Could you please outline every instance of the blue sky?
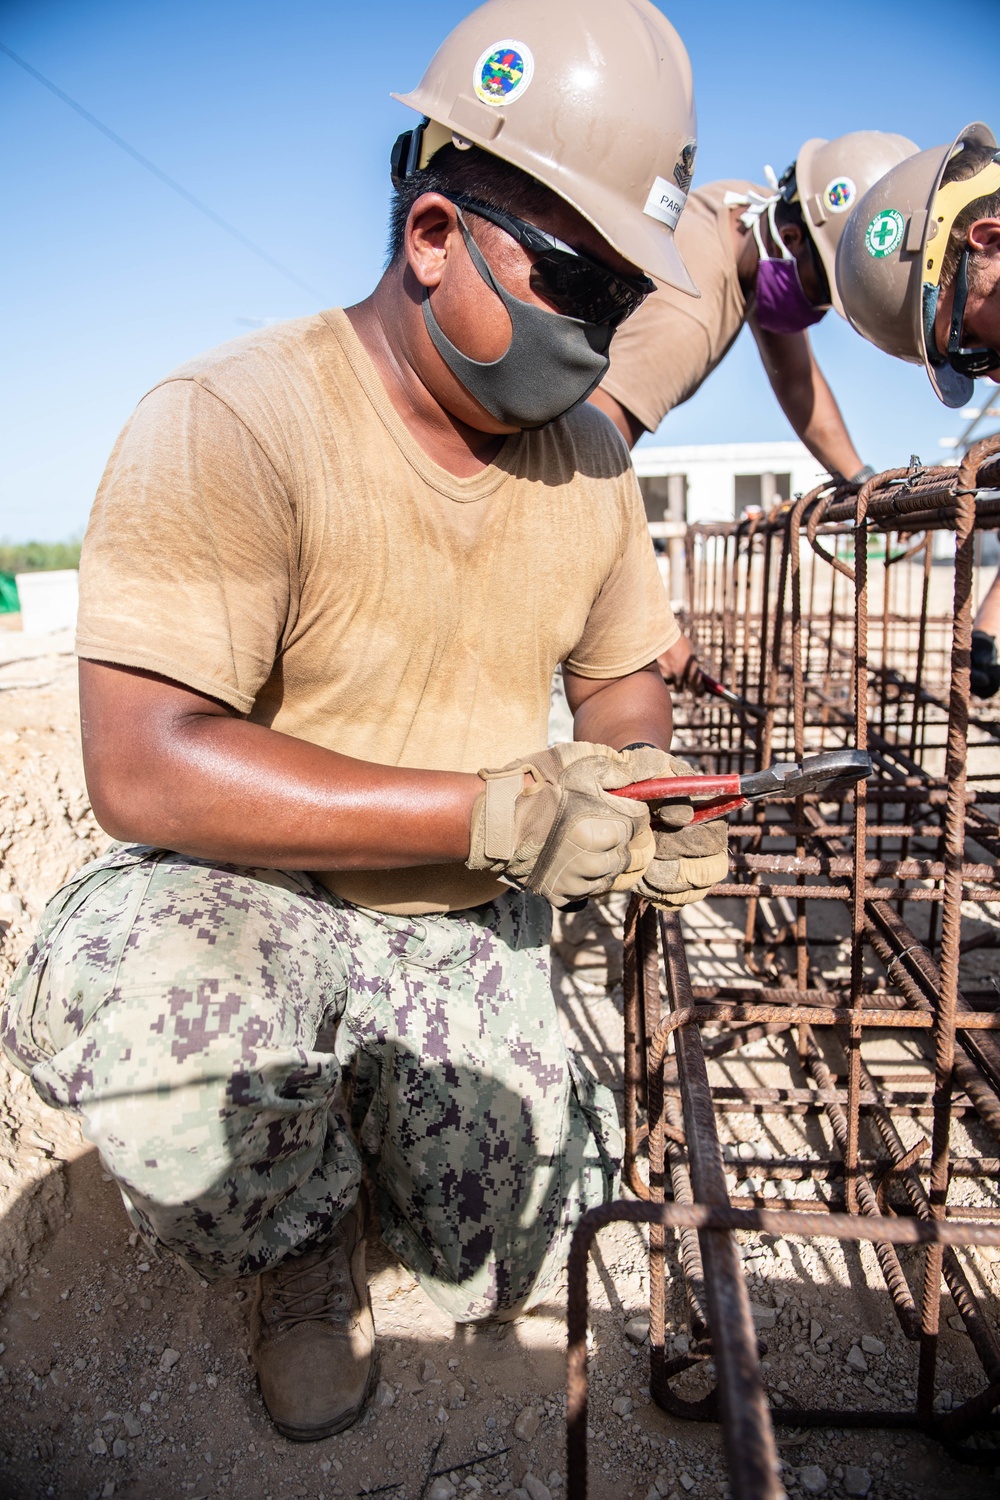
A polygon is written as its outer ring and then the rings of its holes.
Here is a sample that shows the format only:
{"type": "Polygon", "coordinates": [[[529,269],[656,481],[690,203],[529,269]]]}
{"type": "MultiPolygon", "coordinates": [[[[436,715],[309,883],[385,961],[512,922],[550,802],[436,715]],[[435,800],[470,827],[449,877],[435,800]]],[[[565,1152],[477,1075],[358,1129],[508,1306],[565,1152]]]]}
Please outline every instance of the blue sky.
{"type": "MultiPolygon", "coordinates": [[[[415,85],[437,43],[468,7],[445,0],[348,5],[339,0],[169,0],[1,0],[0,39],[319,292],[314,297],[269,268],[191,208],[3,55],[0,59],[0,179],[5,225],[0,251],[4,330],[0,368],[0,538],[62,538],[81,530],[115,435],[144,391],[178,362],[247,331],[247,320],[288,318],[357,299],[371,288],[383,261],[390,143],[412,118],[388,93],[415,85]]],[[[697,181],[732,175],[759,178],[765,160],[781,171],[805,138],[867,127],[895,130],[928,147],[951,137],[970,119],[983,118],[1000,131],[1000,3],[971,0],[958,11],[922,0],[829,0],[823,5],[684,0],[664,7],[692,55],[700,124],[697,181]]],[[[938,404],[922,372],[885,358],[831,314],[813,332],[818,353],[864,458],[880,467],[909,457],[940,458],[939,438],[960,431],[961,419],[938,404]]],[[[790,436],[746,334],[694,400],[666,418],[657,440],[670,443],[776,439],[790,436]]]]}

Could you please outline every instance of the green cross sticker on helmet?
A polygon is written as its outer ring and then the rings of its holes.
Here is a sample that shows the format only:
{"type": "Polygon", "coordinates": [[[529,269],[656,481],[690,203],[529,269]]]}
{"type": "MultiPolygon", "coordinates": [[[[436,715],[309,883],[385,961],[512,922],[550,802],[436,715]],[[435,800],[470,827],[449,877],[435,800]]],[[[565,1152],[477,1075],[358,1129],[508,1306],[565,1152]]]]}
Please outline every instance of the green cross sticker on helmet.
{"type": "Polygon", "coordinates": [[[903,216],[896,209],[884,209],[872,218],[865,233],[865,245],[869,255],[877,259],[885,258],[894,252],[902,242],[905,228],[903,216]]]}

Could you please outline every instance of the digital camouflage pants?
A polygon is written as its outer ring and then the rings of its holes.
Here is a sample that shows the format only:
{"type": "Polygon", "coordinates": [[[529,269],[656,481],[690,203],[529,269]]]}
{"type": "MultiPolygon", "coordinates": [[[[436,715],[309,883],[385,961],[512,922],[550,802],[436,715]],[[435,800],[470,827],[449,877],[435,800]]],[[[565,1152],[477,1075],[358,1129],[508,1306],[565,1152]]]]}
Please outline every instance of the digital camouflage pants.
{"type": "Polygon", "coordinates": [[[226,866],[149,848],[117,846],[79,872],[53,898],[11,986],[3,1016],[5,1050],[51,1106],[74,1110],[119,1186],[135,1226],[209,1277],[252,1273],[327,1235],[358,1194],[364,1160],[377,1193],[383,1237],[438,1304],[459,1321],[483,1318],[538,1300],[559,1274],[573,1225],[584,1210],[612,1196],[621,1152],[613,1100],[565,1051],[548,978],[550,908],[536,896],[512,891],[490,905],[444,916],[394,917],[345,904],[307,874],[226,866]]]}

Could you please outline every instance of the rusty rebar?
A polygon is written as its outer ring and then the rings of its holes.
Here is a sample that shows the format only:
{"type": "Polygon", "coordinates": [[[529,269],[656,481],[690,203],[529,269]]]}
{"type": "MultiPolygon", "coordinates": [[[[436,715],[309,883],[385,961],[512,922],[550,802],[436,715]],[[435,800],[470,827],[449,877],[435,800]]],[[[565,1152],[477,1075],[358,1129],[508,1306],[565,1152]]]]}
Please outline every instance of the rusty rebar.
{"type": "MultiPolygon", "coordinates": [[[[690,752],[703,771],[740,769],[833,746],[868,747],[877,778],[837,801],[808,797],[751,808],[734,827],[730,875],[712,894],[746,902],[742,957],[755,983],[691,985],[677,916],[661,922],[667,1005],[663,1010],[657,937],[649,912],[632,911],[625,977],[627,1180],[650,1200],[596,1212],[651,1224],[651,1386],[657,1401],[676,1416],[721,1420],[734,1494],[758,1497],[773,1493],[771,1419],[803,1426],[919,1426],[953,1440],[1000,1405],[1000,1349],[957,1253],[959,1244],[998,1244],[1000,1206],[963,1209],[948,1202],[948,1183],[956,1174],[988,1181],[1000,1157],[951,1155],[951,1120],[973,1112],[1000,1142],[1000,995],[959,984],[962,902],[1000,903],[1000,775],[980,755],[1000,742],[1000,726],[970,708],[969,673],[975,531],[1000,522],[1000,502],[984,488],[1000,484],[1000,437],[971,449],[959,468],[913,466],[877,475],[860,488],[830,482],[749,522],[691,526],[686,551],[688,624],[706,664],[765,710],[751,726],[716,700],[679,705],[678,721],[696,741],[690,752]],[[792,1202],[753,1221],[759,1232],[871,1240],[903,1330],[919,1343],[917,1402],[911,1411],[804,1410],[792,1402],[768,1417],[736,1249],[726,1229],[752,1227],[726,1189],[726,1172],[757,1188],[804,1180],[843,1185],[848,1215],[839,1214],[837,1189],[826,1186],[826,1202],[792,1202]],[[823,1112],[833,1136],[833,1154],[723,1160],[715,1121],[734,1110],[823,1112]],[[665,1359],[666,1232],[681,1232],[680,1260],[697,1331],[707,1319],[718,1385],[698,1401],[681,1398],[670,1382],[705,1353],[665,1359]],[[982,1389],[947,1416],[933,1411],[941,1285],[947,1284],[987,1380],[982,1389]],[[788,1050],[811,1080],[811,1087],[710,1084],[705,1057],[737,1056],[750,1038],[789,1034],[788,1050]],[[864,1056],[874,1028],[910,1041],[930,1064],[917,1078],[875,1076],[864,1056]],[[931,531],[953,531],[956,541],[954,608],[933,613],[931,531]],[[810,932],[810,907],[817,901],[845,907],[846,935],[810,932]],[[849,976],[829,984],[816,957],[837,941],[849,945],[849,976]],[[925,1246],[917,1293],[893,1247],[899,1243],[925,1246]],[[928,1119],[930,1136],[904,1143],[896,1118],[928,1119]],[[879,603],[869,614],[868,584],[877,556],[885,538],[879,603]],[[647,1190],[636,1161],[646,1139],[651,1181],[647,1190]],[[833,1071],[831,1047],[844,1049],[844,1071],[833,1071]]],[[[570,1494],[580,1494],[580,1388],[581,1275],[586,1326],[585,1253],[575,1239],[571,1279],[570,1494]]]]}

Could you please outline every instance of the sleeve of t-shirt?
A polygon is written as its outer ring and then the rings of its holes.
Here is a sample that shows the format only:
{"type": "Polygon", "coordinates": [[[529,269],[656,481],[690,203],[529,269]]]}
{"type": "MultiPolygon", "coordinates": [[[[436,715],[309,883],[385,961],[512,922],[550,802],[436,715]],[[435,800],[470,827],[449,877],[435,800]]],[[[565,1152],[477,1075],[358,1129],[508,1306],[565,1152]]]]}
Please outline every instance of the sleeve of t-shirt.
{"type": "Polygon", "coordinates": [[[631,468],[622,476],[624,517],[622,549],[591,609],[582,635],[564,665],[581,677],[600,679],[621,677],[648,665],[679,639],[679,631],[655,557],[637,481],[631,468]]]}
{"type": "Polygon", "coordinates": [[[656,431],[665,415],[691,396],[703,380],[712,363],[711,344],[704,325],[672,303],[664,291],[652,294],[616,333],[611,343],[609,369],[601,387],[639,420],[648,431],[656,431]]]}
{"type": "Polygon", "coordinates": [[[291,549],[292,519],[287,494],[273,466],[250,431],[224,402],[190,379],[166,381],[144,398],[120,437],[107,466],[91,516],[81,558],[77,652],[80,657],[154,671],[247,713],[270,675],[289,617],[292,589],[291,549]]]}

